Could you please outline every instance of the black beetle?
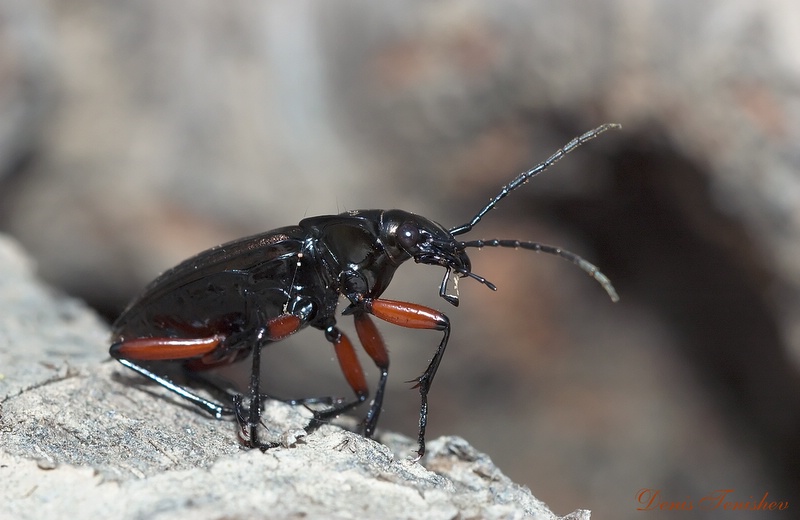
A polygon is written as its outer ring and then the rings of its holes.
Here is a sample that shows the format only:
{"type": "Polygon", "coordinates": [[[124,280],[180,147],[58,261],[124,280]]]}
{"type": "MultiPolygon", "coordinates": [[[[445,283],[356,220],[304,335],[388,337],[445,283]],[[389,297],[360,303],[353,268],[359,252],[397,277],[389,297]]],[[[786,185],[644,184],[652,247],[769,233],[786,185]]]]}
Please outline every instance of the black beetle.
{"type": "Polygon", "coordinates": [[[619,298],[609,280],[590,263],[566,250],[533,242],[506,240],[459,241],[454,237],[469,232],[501,199],[574,149],[619,124],[605,124],[574,139],[543,162],[512,179],[470,222],[448,229],[424,217],[400,210],[362,210],[303,219],[299,224],[240,239],[203,252],[157,277],[113,324],[110,356],[219,418],[234,415],[239,419],[242,436],[248,446],[268,449],[278,444],[259,442],[257,434],[263,400],[270,398],[260,392],[260,356],[263,346],[282,339],[310,325],[323,331],[326,339],[332,343],[345,378],[357,397],[350,402],[326,397],[293,402],[323,402],[328,408],[316,410],[307,430],[366,401],[369,388],[351,342],[336,326],[335,312],[341,295],[351,303],[342,314],[353,316],[359,341],[381,372],[375,396],[362,424],[365,437],[374,433],[382,407],[389,366],[388,352],[370,315],[399,326],[442,331],[443,337],[426,370],[413,381],[421,396],[418,438],[418,458],[424,454],[427,416],[427,396],[448,342],[450,327],[447,315],[422,305],[379,298],[390,283],[396,269],[407,260],[444,267],[445,273],[438,294],[450,304],[458,306],[458,292],[449,293],[451,276],[470,277],[496,291],[495,285],[472,272],[466,248],[499,247],[520,248],[557,255],[573,262],[597,280],[615,302],[619,298]],[[157,362],[174,362],[191,372],[237,362],[252,352],[252,366],[247,408],[242,403],[242,395],[233,396],[231,407],[212,402],[169,380],[157,362]]]}

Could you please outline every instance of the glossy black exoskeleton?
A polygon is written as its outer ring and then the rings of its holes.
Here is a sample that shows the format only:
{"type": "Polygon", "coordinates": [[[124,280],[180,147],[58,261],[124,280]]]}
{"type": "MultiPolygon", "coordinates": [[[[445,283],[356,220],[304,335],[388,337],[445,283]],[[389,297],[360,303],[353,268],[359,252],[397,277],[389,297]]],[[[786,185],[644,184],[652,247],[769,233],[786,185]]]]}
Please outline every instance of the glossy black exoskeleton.
{"type": "Polygon", "coordinates": [[[303,219],[299,224],[240,239],[205,251],[159,276],[113,323],[111,355],[126,366],[157,382],[218,418],[235,415],[240,423],[243,439],[248,446],[268,449],[278,444],[258,442],[258,432],[264,396],[260,391],[260,349],[308,326],[320,329],[333,346],[344,376],[357,397],[350,402],[320,398],[328,407],[316,412],[307,430],[366,401],[369,388],[351,342],[336,326],[335,310],[342,295],[350,302],[343,315],[353,315],[359,341],[381,372],[374,399],[362,423],[364,436],[372,436],[381,413],[389,364],[388,352],[370,315],[403,327],[438,330],[444,334],[426,370],[414,381],[421,398],[418,440],[418,458],[424,454],[428,393],[448,343],[450,326],[447,315],[425,306],[381,298],[398,267],[406,261],[441,266],[446,270],[438,294],[450,304],[458,305],[458,290],[450,291],[451,277],[470,277],[495,290],[494,285],[472,272],[466,248],[499,247],[519,248],[558,255],[573,262],[597,280],[615,302],[618,298],[609,280],[590,263],[562,249],[533,242],[506,240],[459,241],[454,237],[469,232],[502,198],[585,142],[618,125],[606,124],[578,137],[536,167],[517,176],[467,223],[448,229],[424,217],[400,210],[363,210],[303,219]],[[180,363],[187,371],[196,371],[236,362],[252,354],[252,366],[246,406],[238,394],[227,407],[207,399],[177,384],[158,371],[159,362],[180,363]]]}

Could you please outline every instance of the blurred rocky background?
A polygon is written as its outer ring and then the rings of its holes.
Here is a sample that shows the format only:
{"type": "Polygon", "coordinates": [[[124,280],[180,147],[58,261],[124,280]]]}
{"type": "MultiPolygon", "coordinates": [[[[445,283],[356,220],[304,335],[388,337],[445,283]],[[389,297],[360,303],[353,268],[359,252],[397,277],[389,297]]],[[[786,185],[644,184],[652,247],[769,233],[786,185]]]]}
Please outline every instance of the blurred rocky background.
{"type": "MultiPolygon", "coordinates": [[[[585,506],[601,518],[638,518],[636,495],[641,488],[660,489],[664,500],[698,500],[718,489],[735,489],[736,500],[800,499],[800,99],[800,4],[789,0],[637,1],[310,1],[0,0],[0,230],[15,236],[37,260],[41,276],[65,292],[83,298],[110,320],[156,275],[188,256],[223,241],[293,223],[307,216],[363,208],[403,208],[452,226],[468,220],[509,178],[545,158],[574,136],[604,122],[622,122],[624,130],[603,135],[509,197],[469,237],[521,238],[564,246],[595,263],[614,281],[623,301],[612,305],[598,285],[565,261],[521,251],[482,250],[472,253],[474,271],[498,285],[496,294],[467,279],[461,285],[461,308],[451,308],[436,296],[442,271],[428,266],[405,265],[385,296],[432,305],[450,314],[455,332],[431,393],[429,435],[458,434],[486,453],[512,478],[531,487],[558,514],[585,506]]],[[[269,349],[265,374],[270,390],[281,395],[349,395],[330,348],[320,333],[310,330],[269,349]]],[[[392,354],[391,386],[381,427],[415,434],[418,398],[405,382],[421,373],[439,340],[439,334],[382,327],[392,354]]]]}

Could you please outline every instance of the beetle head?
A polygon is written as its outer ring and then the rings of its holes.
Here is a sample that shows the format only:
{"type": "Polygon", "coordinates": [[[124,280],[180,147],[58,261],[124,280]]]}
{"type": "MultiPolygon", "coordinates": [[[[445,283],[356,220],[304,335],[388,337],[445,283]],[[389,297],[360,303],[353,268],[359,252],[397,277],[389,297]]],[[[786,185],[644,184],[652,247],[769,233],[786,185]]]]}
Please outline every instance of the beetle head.
{"type": "Polygon", "coordinates": [[[495,286],[481,277],[472,273],[470,260],[465,250],[464,243],[457,240],[446,228],[435,222],[415,214],[400,210],[388,210],[383,213],[381,225],[382,240],[391,259],[399,263],[409,258],[413,258],[418,263],[443,266],[446,270],[439,292],[440,296],[453,305],[458,306],[457,278],[453,278],[454,282],[454,290],[452,294],[448,294],[448,287],[453,273],[460,277],[466,276],[477,280],[496,291],[495,286]]]}

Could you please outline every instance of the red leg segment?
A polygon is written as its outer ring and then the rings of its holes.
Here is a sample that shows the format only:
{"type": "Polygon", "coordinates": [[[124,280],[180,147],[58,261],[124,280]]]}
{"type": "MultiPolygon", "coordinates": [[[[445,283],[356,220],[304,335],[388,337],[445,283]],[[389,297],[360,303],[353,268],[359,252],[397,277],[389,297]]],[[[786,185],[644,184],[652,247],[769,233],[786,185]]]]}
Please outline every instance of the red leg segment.
{"type": "Polygon", "coordinates": [[[125,341],[113,345],[110,352],[113,357],[141,361],[181,360],[199,357],[214,351],[220,344],[223,338],[219,335],[206,338],[197,338],[191,339],[158,337],[152,338],[139,338],[125,341]]]}
{"type": "Polygon", "coordinates": [[[368,386],[363,371],[352,344],[348,337],[344,334],[340,333],[339,337],[333,342],[336,355],[343,373],[349,385],[359,398],[368,394],[368,386]]]}
{"type": "Polygon", "coordinates": [[[302,323],[300,318],[291,314],[284,314],[272,319],[267,322],[267,331],[268,339],[274,341],[278,341],[285,338],[299,330],[302,323]]]}
{"type": "Polygon", "coordinates": [[[444,330],[449,325],[449,320],[441,313],[435,310],[425,306],[407,302],[381,299],[365,300],[365,309],[376,317],[393,324],[407,328],[444,330]]]}
{"type": "MultiPolygon", "coordinates": [[[[209,337],[195,338],[183,338],[161,337],[139,338],[124,341],[112,346],[110,352],[113,357],[141,361],[160,361],[181,360],[201,357],[210,354],[220,346],[224,339],[223,335],[214,335],[209,337]]],[[[301,323],[300,318],[287,314],[276,317],[268,322],[266,328],[266,338],[272,341],[281,340],[299,330],[301,323]]]]}
{"type": "Polygon", "coordinates": [[[356,330],[360,341],[365,350],[378,368],[388,368],[389,364],[389,356],[383,340],[380,333],[368,314],[362,312],[356,313],[354,318],[356,330]]]}

